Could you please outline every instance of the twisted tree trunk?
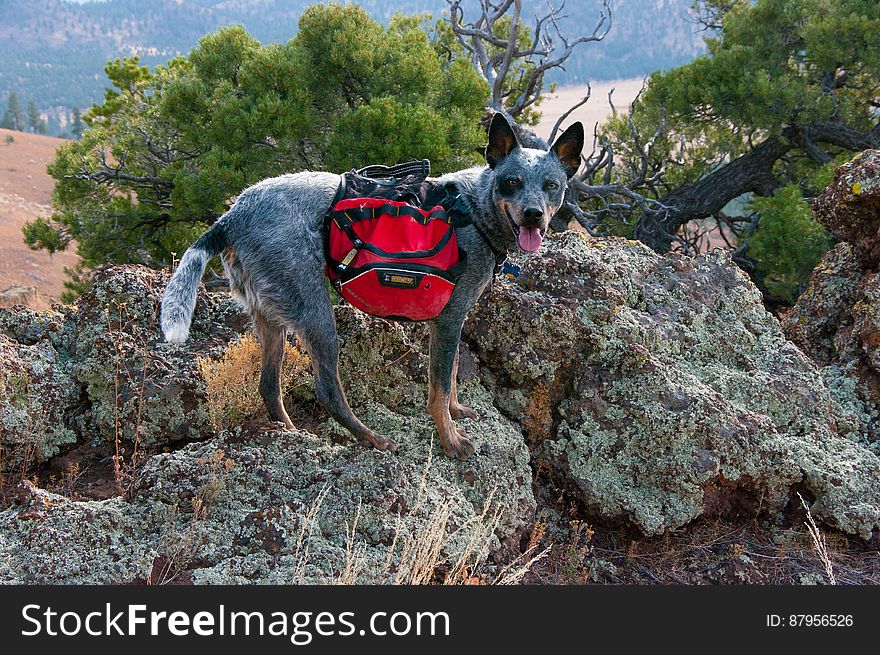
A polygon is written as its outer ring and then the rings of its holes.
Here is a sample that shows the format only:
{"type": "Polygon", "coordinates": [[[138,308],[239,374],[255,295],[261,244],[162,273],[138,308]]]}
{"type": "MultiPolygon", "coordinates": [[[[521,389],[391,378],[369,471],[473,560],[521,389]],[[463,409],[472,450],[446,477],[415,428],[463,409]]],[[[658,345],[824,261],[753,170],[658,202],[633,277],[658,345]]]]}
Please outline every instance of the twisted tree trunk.
{"type": "Polygon", "coordinates": [[[686,184],[671,192],[659,201],[665,209],[655,210],[643,216],[636,228],[635,237],[659,253],[668,252],[678,229],[689,221],[710,216],[719,211],[729,202],[740,195],[750,192],[769,196],[779,185],[772,172],[774,164],[795,146],[779,138],[772,138],[693,183],[686,184]]]}
{"type": "Polygon", "coordinates": [[[751,192],[761,196],[771,195],[780,185],[772,173],[775,163],[789,152],[796,149],[821,162],[831,161],[831,157],[817,145],[823,143],[854,152],[880,146],[880,122],[867,132],[861,132],[841,122],[826,121],[811,123],[801,127],[790,127],[785,129],[782,136],[770,138],[748,152],[724,165],[697,181],[681,186],[660,199],[661,208],[644,214],[636,228],[635,237],[660,253],[668,252],[679,229],[687,222],[713,215],[738,196],[751,192]]]}

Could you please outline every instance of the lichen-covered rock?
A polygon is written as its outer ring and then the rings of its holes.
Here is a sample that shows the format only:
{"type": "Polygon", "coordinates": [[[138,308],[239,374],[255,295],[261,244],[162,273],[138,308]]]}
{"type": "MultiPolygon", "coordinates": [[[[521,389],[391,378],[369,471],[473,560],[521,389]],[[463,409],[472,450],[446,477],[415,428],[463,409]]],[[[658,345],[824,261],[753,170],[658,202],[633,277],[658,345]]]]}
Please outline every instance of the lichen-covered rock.
{"type": "Polygon", "coordinates": [[[880,151],[866,151],[837,169],[834,181],[814,203],[816,218],[844,240],[827,253],[813,272],[806,289],[793,308],[782,316],[783,328],[788,337],[822,366],[822,374],[835,397],[855,420],[862,442],[874,452],[880,453],[880,275],[877,271],[880,222],[880,151]]]}
{"type": "Polygon", "coordinates": [[[381,452],[357,443],[316,404],[309,384],[297,388],[286,402],[297,429],[284,431],[277,424],[252,422],[216,434],[208,422],[206,387],[195,358],[218,356],[248,325],[228,295],[200,292],[190,340],[181,346],[162,343],[155,315],[168,276],[135,266],[104,270],[78,305],[44,314],[26,310],[0,310],[0,342],[19,371],[43,371],[44,397],[61,393],[41,433],[48,458],[75,439],[81,448],[105,440],[139,441],[152,455],[136,469],[125,497],[76,502],[23,483],[18,503],[0,513],[0,582],[289,582],[413,580],[418,558],[411,544],[423,545],[432,569],[449,570],[459,558],[507,560],[518,553],[535,517],[532,462],[560,478],[589,513],[657,534],[703,516],[780,512],[801,493],[811,501],[814,514],[845,532],[872,537],[880,524],[880,461],[870,427],[877,416],[867,394],[875,361],[880,281],[863,280],[853,251],[837,247],[811,300],[818,315],[810,327],[807,309],[797,338],[823,365],[822,370],[783,335],[779,322],[764,310],[758,290],[723,252],[697,257],[659,256],[638,243],[618,239],[594,240],[568,233],[546,240],[543,255],[525,260],[518,280],[498,280],[468,319],[460,353],[459,394],[479,415],[459,422],[477,446],[477,455],[466,463],[443,457],[427,412],[428,339],[425,325],[385,322],[345,306],[335,309],[342,351],[339,370],[351,404],[364,423],[398,441],[398,453],[381,452]]]}
{"type": "Polygon", "coordinates": [[[25,307],[20,307],[13,309],[0,309],[0,333],[12,340],[27,345],[32,345],[47,337],[56,348],[60,346],[60,336],[67,313],[73,308],[59,305],[57,309],[39,311],[25,307]]]}
{"type": "Polygon", "coordinates": [[[234,302],[224,294],[200,294],[190,338],[184,346],[172,346],[163,342],[158,321],[158,308],[169,276],[141,267],[116,267],[98,274],[92,287],[78,302],[77,311],[69,316],[69,329],[75,337],[70,340],[71,375],[85,390],[88,400],[87,410],[76,417],[80,430],[111,441],[119,438],[128,444],[137,440],[141,446],[150,447],[209,437],[211,429],[205,403],[205,384],[197,365],[197,356],[212,356],[221,352],[232,338],[246,329],[247,322],[234,302]]]}
{"type": "Polygon", "coordinates": [[[611,519],[628,519],[650,535],[683,525],[701,515],[781,510],[791,499],[794,485],[814,499],[813,511],[838,528],[867,537],[880,526],[880,458],[862,445],[855,418],[831,392],[813,362],[784,337],[777,320],[764,310],[758,290],[722,250],[696,258],[658,256],[641,244],[615,239],[594,242],[571,233],[547,241],[544,256],[526,261],[517,280],[496,283],[490,301],[481,304],[466,325],[465,336],[484,368],[496,375],[495,402],[526,428],[535,456],[549,463],[593,512],[611,519]]]}
{"type": "Polygon", "coordinates": [[[429,464],[429,438],[417,427],[398,436],[404,451],[396,455],[360,445],[341,445],[303,430],[242,429],[150,459],[139,476],[133,499],[74,502],[28,486],[22,504],[0,514],[0,581],[32,583],[124,583],[151,577],[157,583],[183,575],[194,583],[292,582],[326,582],[338,579],[347,566],[356,566],[355,580],[367,583],[392,581],[408,563],[404,546],[409,535],[422,546],[439,538],[442,563],[451,564],[476,545],[473,560],[483,560],[491,551],[502,556],[530,524],[534,510],[527,461],[518,432],[508,423],[500,435],[478,432],[497,447],[467,467],[439,459],[436,444],[429,464]],[[503,518],[493,532],[495,513],[503,518]],[[473,541],[487,527],[485,540],[473,541]]]}
{"type": "Polygon", "coordinates": [[[852,318],[850,314],[863,274],[863,270],[851,244],[841,243],[826,253],[812,274],[807,287],[791,310],[787,311],[782,318],[782,323],[787,336],[816,362],[825,365],[837,359],[842,354],[857,356],[857,352],[852,352],[852,318]],[[847,328],[845,338],[841,341],[841,327],[847,328]]]}
{"type": "Polygon", "coordinates": [[[834,182],[816,198],[813,207],[816,219],[825,226],[840,240],[851,243],[858,258],[868,267],[876,266],[880,261],[880,150],[866,150],[836,169],[834,182]]]}
{"type": "Polygon", "coordinates": [[[414,566],[412,544],[438,547],[437,563],[448,568],[463,556],[472,564],[491,556],[505,560],[519,552],[519,544],[530,528],[535,511],[528,452],[518,426],[498,413],[484,388],[464,381],[460,394],[480,413],[480,421],[463,421],[481,454],[464,464],[444,457],[433,435],[433,425],[424,408],[427,347],[419,326],[406,327],[369,318],[350,308],[339,309],[339,328],[347,353],[341,365],[355,410],[371,426],[395,437],[398,453],[382,452],[356,443],[320,410],[312,428],[287,431],[254,423],[149,459],[139,472],[131,498],[82,503],[46,501],[45,493],[26,486],[22,504],[0,514],[0,581],[93,583],[186,578],[194,583],[290,582],[326,582],[342,578],[370,583],[403,580],[414,566]],[[37,547],[42,534],[65,544],[47,551],[37,547]]]}
{"type": "Polygon", "coordinates": [[[75,442],[76,435],[67,425],[68,409],[77,403],[77,387],[59,360],[59,355],[46,337],[31,344],[21,344],[0,333],[0,473],[23,470],[27,472],[33,465],[58,454],[62,448],[75,442]]]}
{"type": "MultiPolygon", "coordinates": [[[[205,404],[205,383],[198,369],[197,356],[217,356],[231,340],[247,328],[247,320],[233,301],[224,294],[200,294],[190,340],[181,347],[163,343],[158,324],[158,306],[169,275],[142,267],[114,267],[99,272],[90,290],[75,305],[43,312],[25,308],[0,309],[0,337],[5,361],[3,382],[7,409],[0,421],[6,426],[0,438],[6,445],[37,441],[36,459],[57,455],[61,445],[99,440],[118,441],[128,448],[137,440],[139,447],[150,449],[174,443],[211,437],[212,432],[205,404]],[[16,389],[29,390],[29,400],[25,404],[16,389]]],[[[22,457],[6,458],[2,466],[17,464],[22,457]]]]}
{"type": "Polygon", "coordinates": [[[40,489],[27,481],[21,483],[20,504],[0,513],[0,582],[7,584],[64,583],[78,582],[96,584],[131,582],[145,571],[149,573],[160,535],[154,525],[141,525],[145,517],[128,512],[129,504],[120,497],[102,501],[75,502],[63,496],[40,489]]]}

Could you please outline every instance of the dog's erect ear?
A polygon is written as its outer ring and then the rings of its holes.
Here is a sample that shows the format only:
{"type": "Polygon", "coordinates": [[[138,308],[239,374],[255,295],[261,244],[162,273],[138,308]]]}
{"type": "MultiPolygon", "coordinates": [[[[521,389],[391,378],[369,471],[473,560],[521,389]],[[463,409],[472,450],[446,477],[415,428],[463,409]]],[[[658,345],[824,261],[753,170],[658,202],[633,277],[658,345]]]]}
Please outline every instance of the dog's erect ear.
{"type": "Polygon", "coordinates": [[[581,162],[581,155],[584,143],[584,130],[581,122],[575,122],[570,126],[559,136],[551,147],[551,151],[555,153],[565,168],[567,176],[570,179],[577,171],[581,162]]]}
{"type": "Polygon", "coordinates": [[[504,115],[500,112],[496,112],[493,117],[489,128],[488,137],[488,143],[485,149],[485,157],[490,168],[493,168],[513,150],[518,144],[516,136],[504,115]]]}

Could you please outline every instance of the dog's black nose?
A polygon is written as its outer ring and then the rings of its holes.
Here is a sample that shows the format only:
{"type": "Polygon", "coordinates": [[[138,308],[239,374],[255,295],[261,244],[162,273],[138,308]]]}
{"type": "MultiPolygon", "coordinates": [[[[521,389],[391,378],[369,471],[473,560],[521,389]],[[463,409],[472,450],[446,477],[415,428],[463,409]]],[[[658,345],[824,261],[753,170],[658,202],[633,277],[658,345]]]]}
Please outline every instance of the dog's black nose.
{"type": "Polygon", "coordinates": [[[524,208],[523,214],[526,224],[535,226],[539,224],[541,219],[543,215],[543,211],[537,208],[524,208]]]}

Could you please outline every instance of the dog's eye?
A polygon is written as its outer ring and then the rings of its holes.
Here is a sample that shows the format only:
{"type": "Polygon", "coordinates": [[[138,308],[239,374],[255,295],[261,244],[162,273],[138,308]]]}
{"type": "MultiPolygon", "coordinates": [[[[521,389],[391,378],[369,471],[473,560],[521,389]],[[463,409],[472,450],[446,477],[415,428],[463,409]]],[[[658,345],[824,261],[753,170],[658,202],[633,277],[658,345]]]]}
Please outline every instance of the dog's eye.
{"type": "Polygon", "coordinates": [[[511,190],[520,188],[522,184],[521,180],[517,178],[508,178],[503,183],[506,188],[511,190]]]}
{"type": "Polygon", "coordinates": [[[554,191],[558,189],[559,188],[559,184],[555,182],[551,181],[547,181],[544,186],[546,190],[550,191],[554,191]]]}

